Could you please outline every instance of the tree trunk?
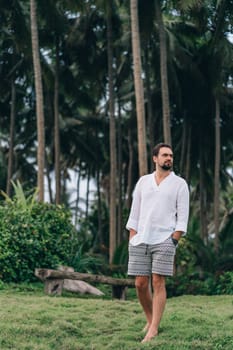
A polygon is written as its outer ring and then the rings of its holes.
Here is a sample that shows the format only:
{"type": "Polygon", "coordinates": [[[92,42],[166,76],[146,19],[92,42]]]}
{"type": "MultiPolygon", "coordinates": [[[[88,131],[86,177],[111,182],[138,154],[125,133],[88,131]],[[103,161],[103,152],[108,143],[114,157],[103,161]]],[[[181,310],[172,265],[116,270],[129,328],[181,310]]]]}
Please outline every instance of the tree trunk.
{"type": "Polygon", "coordinates": [[[10,197],[11,193],[11,183],[13,172],[13,163],[14,145],[15,125],[16,105],[16,91],[14,79],[12,79],[11,84],[11,101],[10,120],[10,128],[9,147],[8,160],[7,179],[7,183],[6,192],[9,197],[10,197]]]}
{"type": "Polygon", "coordinates": [[[160,51],[160,70],[161,84],[162,102],[163,122],[163,126],[164,142],[172,145],[171,135],[170,118],[170,112],[169,93],[168,84],[167,61],[167,55],[166,36],[161,9],[160,1],[155,1],[156,7],[156,12],[159,31],[160,51]]]}
{"type": "Polygon", "coordinates": [[[101,283],[113,285],[125,286],[129,286],[134,287],[135,283],[134,279],[132,278],[124,279],[126,278],[115,278],[107,276],[101,275],[96,275],[92,274],[75,272],[65,271],[54,270],[50,269],[39,268],[35,270],[35,276],[36,276],[43,281],[47,279],[61,279],[82,280],[88,282],[101,283]]]}
{"type": "Polygon", "coordinates": [[[137,122],[138,146],[139,172],[139,176],[145,175],[148,171],[147,157],[146,134],[145,109],[144,111],[144,96],[142,76],[141,54],[140,45],[139,25],[138,20],[138,0],[130,0],[131,21],[132,41],[133,56],[134,72],[134,80],[136,100],[137,122]]]}
{"type": "MultiPolygon", "coordinates": [[[[146,48],[145,53],[145,74],[146,90],[147,108],[148,120],[147,133],[149,137],[149,143],[150,155],[152,155],[152,151],[155,144],[155,134],[154,130],[155,124],[155,118],[153,114],[152,107],[151,92],[150,73],[149,57],[148,52],[149,48],[146,48]]],[[[154,164],[151,157],[150,167],[150,171],[154,171],[154,164]]]]}
{"type": "Polygon", "coordinates": [[[221,147],[220,132],[220,105],[219,100],[220,99],[216,98],[215,105],[216,107],[215,114],[215,165],[214,186],[214,216],[215,236],[215,240],[214,244],[215,248],[215,251],[218,252],[219,248],[219,210],[220,204],[219,206],[220,186],[220,151],[221,147]]]}
{"type": "Polygon", "coordinates": [[[126,208],[130,209],[132,201],[133,182],[133,168],[134,156],[133,141],[131,128],[129,128],[128,131],[128,149],[129,157],[128,168],[127,185],[126,204],[126,208]]]}
{"type": "Polygon", "coordinates": [[[110,227],[109,252],[109,260],[111,264],[113,261],[114,254],[116,247],[116,232],[117,234],[116,225],[116,180],[117,176],[116,144],[116,131],[114,109],[114,98],[113,75],[113,59],[112,36],[112,0],[109,0],[107,4],[108,4],[107,20],[107,37],[108,67],[109,89],[109,105],[110,127],[110,223],[109,221],[110,227]]]}
{"type": "Polygon", "coordinates": [[[188,127],[187,145],[186,156],[185,167],[185,171],[184,176],[187,182],[190,183],[190,174],[191,156],[191,144],[192,129],[190,125],[188,127]]]}
{"type": "Polygon", "coordinates": [[[46,151],[45,152],[45,162],[46,174],[48,187],[48,191],[49,195],[50,203],[53,203],[53,198],[52,183],[50,175],[50,171],[48,155],[46,151]]]}
{"type": "Polygon", "coordinates": [[[77,187],[76,191],[77,195],[76,193],[75,209],[75,226],[76,226],[78,222],[79,210],[79,206],[80,192],[80,188],[81,172],[81,163],[80,166],[78,170],[77,177],[77,187]]]}
{"type": "Polygon", "coordinates": [[[65,167],[61,173],[61,193],[62,201],[65,205],[68,204],[67,201],[67,172],[68,172],[67,168],[66,169],[65,167]]]}
{"type": "Polygon", "coordinates": [[[97,169],[97,189],[98,207],[98,229],[96,234],[95,243],[96,247],[99,243],[99,246],[101,246],[104,244],[103,231],[102,214],[102,202],[101,193],[100,176],[100,171],[98,167],[97,169]]]}
{"type": "Polygon", "coordinates": [[[38,197],[39,201],[44,202],[44,172],[45,154],[44,156],[45,149],[44,122],[43,99],[42,75],[41,72],[40,57],[39,44],[37,23],[36,6],[36,0],[30,0],[30,8],[31,28],[32,48],[33,60],[33,64],[35,79],[36,104],[37,131],[37,138],[38,142],[37,155],[38,173],[37,178],[38,193],[38,197]]]}
{"type": "Polygon", "coordinates": [[[123,239],[123,235],[122,214],[122,172],[123,174],[122,167],[122,137],[121,116],[121,106],[119,100],[118,101],[118,151],[118,187],[117,191],[118,193],[117,204],[118,202],[117,211],[117,245],[120,245],[123,239]]]}
{"type": "Polygon", "coordinates": [[[188,140],[187,138],[188,128],[188,124],[186,118],[184,118],[182,131],[181,144],[180,158],[180,162],[179,171],[182,176],[184,176],[185,168],[185,163],[187,151],[187,144],[188,140]]]}
{"type": "Polygon", "coordinates": [[[201,233],[201,237],[204,243],[207,244],[208,233],[207,228],[207,215],[206,196],[206,191],[204,177],[204,163],[203,154],[204,146],[203,148],[200,144],[200,190],[199,188],[200,196],[200,215],[201,233]]]}
{"type": "Polygon", "coordinates": [[[85,217],[86,219],[88,218],[89,208],[89,202],[90,186],[90,182],[91,172],[90,168],[88,168],[87,181],[86,199],[85,217]]]}
{"type": "Polygon", "coordinates": [[[189,121],[185,117],[183,126],[182,135],[181,146],[180,167],[179,171],[182,177],[184,177],[188,184],[190,183],[190,169],[191,149],[191,126],[189,125],[189,121]]]}
{"type": "Polygon", "coordinates": [[[56,204],[60,204],[61,198],[61,184],[60,163],[60,138],[59,117],[59,43],[57,39],[56,40],[56,58],[55,67],[54,88],[54,134],[55,156],[55,173],[56,191],[55,202],[56,204]]]}

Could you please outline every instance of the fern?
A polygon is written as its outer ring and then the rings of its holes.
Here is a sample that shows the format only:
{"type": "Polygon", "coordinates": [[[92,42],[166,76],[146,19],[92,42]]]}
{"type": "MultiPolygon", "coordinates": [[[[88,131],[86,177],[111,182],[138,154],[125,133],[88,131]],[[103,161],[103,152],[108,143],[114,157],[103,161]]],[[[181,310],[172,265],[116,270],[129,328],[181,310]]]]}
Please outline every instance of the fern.
{"type": "Polygon", "coordinates": [[[13,181],[11,181],[13,186],[14,192],[15,192],[12,200],[5,192],[1,190],[1,194],[5,199],[8,203],[14,203],[16,206],[21,208],[21,209],[26,211],[30,213],[37,199],[38,189],[35,189],[33,193],[27,196],[24,191],[22,186],[18,179],[15,184],[15,182],[13,181]]]}

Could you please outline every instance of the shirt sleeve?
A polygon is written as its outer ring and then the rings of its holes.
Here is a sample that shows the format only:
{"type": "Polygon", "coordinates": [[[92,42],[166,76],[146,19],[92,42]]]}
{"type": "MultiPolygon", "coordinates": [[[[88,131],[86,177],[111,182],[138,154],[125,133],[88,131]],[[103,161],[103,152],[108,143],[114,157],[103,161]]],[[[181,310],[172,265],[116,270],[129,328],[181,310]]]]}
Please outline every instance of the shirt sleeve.
{"type": "Polygon", "coordinates": [[[126,226],[127,231],[128,230],[132,229],[136,231],[138,231],[138,225],[140,213],[141,199],[140,182],[140,178],[139,181],[137,183],[133,192],[133,198],[130,213],[126,226]]]}
{"type": "Polygon", "coordinates": [[[187,231],[187,227],[189,214],[189,191],[188,186],[186,182],[184,182],[180,188],[178,192],[177,201],[177,219],[176,224],[175,231],[181,231],[184,233],[181,235],[185,235],[187,231]]]}

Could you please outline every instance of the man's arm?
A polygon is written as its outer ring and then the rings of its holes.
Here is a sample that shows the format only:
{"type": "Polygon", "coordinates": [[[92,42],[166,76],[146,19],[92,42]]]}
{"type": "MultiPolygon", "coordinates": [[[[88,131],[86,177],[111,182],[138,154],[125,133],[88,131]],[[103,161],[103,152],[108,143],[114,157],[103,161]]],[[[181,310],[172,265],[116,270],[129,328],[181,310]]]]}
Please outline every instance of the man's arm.
{"type": "Polygon", "coordinates": [[[189,211],[189,191],[188,187],[186,183],[184,183],[180,190],[178,194],[177,203],[177,221],[176,225],[175,230],[172,235],[172,238],[178,241],[181,237],[182,236],[186,234],[188,221],[189,211]]]}
{"type": "Polygon", "coordinates": [[[130,214],[128,220],[126,224],[126,229],[130,231],[130,235],[129,238],[131,238],[137,233],[138,229],[138,222],[140,213],[140,209],[141,197],[139,187],[140,180],[139,180],[135,187],[133,194],[133,199],[131,207],[130,214]]]}

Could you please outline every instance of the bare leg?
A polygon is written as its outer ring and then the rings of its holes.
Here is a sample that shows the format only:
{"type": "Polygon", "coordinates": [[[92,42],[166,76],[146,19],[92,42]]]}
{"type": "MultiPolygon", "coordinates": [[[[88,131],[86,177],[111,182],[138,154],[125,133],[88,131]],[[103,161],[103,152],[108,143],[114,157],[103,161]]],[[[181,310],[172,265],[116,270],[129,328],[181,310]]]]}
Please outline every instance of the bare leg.
{"type": "Polygon", "coordinates": [[[154,293],[152,302],[153,308],[153,314],[151,323],[147,333],[145,337],[142,342],[146,342],[151,340],[153,338],[158,335],[158,330],[161,319],[165,308],[166,302],[166,294],[165,277],[160,275],[154,274],[153,275],[153,287],[154,293]]]}
{"type": "Polygon", "coordinates": [[[143,333],[147,333],[150,326],[149,322],[147,322],[142,331],[143,333]]]}
{"type": "Polygon", "coordinates": [[[146,331],[148,331],[152,321],[152,299],[151,292],[149,286],[149,276],[137,276],[135,280],[135,284],[138,297],[138,298],[146,316],[147,322],[147,323],[144,329],[146,331]]]}

